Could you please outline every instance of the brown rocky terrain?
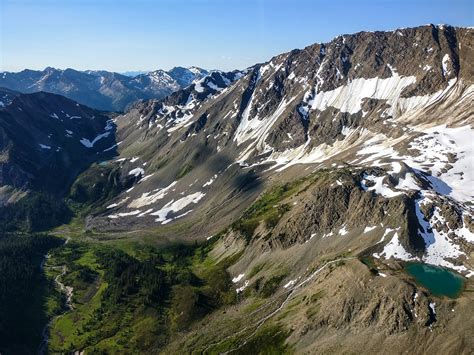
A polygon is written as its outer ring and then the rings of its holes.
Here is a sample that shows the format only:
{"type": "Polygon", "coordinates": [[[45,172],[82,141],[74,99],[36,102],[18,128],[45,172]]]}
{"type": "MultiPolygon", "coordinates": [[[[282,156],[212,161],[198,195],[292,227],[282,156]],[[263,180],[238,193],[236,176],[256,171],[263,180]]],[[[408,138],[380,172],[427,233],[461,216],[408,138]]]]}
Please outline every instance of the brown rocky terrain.
{"type": "MultiPolygon", "coordinates": [[[[285,343],[298,353],[386,353],[388,348],[393,353],[467,353],[474,347],[469,337],[471,293],[467,292],[455,300],[431,296],[430,292],[414,283],[403,271],[403,261],[417,260],[450,268],[468,277],[472,275],[473,242],[472,237],[472,166],[469,162],[473,117],[472,29],[430,25],[411,29],[339,36],[329,43],[314,45],[277,56],[270,61],[250,68],[243,77],[200,98],[192,94],[193,88],[174,94],[166,101],[143,102],[116,120],[120,155],[116,164],[126,171],[140,165],[144,169],[141,182],[112,201],[117,204],[91,217],[88,228],[109,232],[155,225],[161,238],[205,239],[217,234],[219,238],[212,251],[217,260],[234,255],[239,259],[229,268],[241,298],[238,304],[206,318],[170,344],[167,351],[243,351],[251,340],[275,326],[285,335],[285,343]],[[262,202],[250,205],[259,195],[262,202]]],[[[466,290],[472,289],[472,282],[467,278],[466,290]]]]}
{"type": "MultiPolygon", "coordinates": [[[[364,32],[340,36],[329,42],[285,53],[240,72],[216,72],[163,99],[136,102],[125,114],[93,120],[83,128],[89,143],[101,134],[99,122],[112,128],[113,140],[101,140],[97,150],[80,149],[76,154],[95,153],[74,175],[66,199],[85,216],[87,241],[108,243],[149,240],[156,246],[178,241],[206,243],[212,263],[224,262],[233,282],[235,301],[209,313],[172,335],[164,353],[254,353],[256,344],[276,344],[278,352],[315,353],[472,353],[472,285],[474,248],[474,177],[473,162],[474,86],[473,53],[474,29],[428,25],[386,32],[364,32]],[[440,266],[457,273],[465,287],[457,298],[436,295],[415,281],[404,269],[411,262],[440,266]]],[[[15,100],[0,111],[0,117],[15,107],[15,100]]],[[[2,176],[7,185],[15,174],[8,172],[2,176]]]]}

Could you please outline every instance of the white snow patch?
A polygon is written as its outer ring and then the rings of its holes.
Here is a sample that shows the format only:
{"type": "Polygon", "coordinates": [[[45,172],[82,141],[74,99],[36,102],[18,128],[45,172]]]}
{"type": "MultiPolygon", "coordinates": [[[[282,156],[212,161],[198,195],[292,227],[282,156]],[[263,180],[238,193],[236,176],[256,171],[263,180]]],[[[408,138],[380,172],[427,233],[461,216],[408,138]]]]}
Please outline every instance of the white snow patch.
{"type": "Polygon", "coordinates": [[[240,274],[232,279],[232,282],[235,283],[237,283],[246,275],[242,273],[243,274],[240,274]]]}
{"type": "Polygon", "coordinates": [[[88,148],[92,148],[96,142],[97,142],[101,139],[109,136],[110,132],[106,132],[101,134],[100,134],[97,136],[91,141],[89,139],[83,138],[80,141],[84,146],[88,148]]]}
{"type": "Polygon", "coordinates": [[[398,233],[395,233],[391,241],[384,247],[384,248],[381,254],[376,253],[372,255],[377,258],[383,255],[386,259],[390,259],[392,257],[403,260],[407,261],[414,260],[414,257],[409,254],[404,248],[401,244],[399,240],[398,233]]]}
{"type": "Polygon", "coordinates": [[[124,217],[137,215],[141,213],[141,211],[139,210],[135,210],[135,211],[120,213],[115,214],[113,215],[109,215],[108,218],[112,219],[116,219],[120,217],[124,217]]]}
{"type": "Polygon", "coordinates": [[[450,74],[449,66],[451,62],[451,58],[450,58],[449,54],[445,54],[443,57],[442,62],[443,74],[445,77],[450,74]]]}
{"type": "Polygon", "coordinates": [[[420,188],[417,183],[412,173],[407,173],[404,179],[400,178],[398,183],[396,187],[397,189],[406,190],[419,190],[420,188]]]}
{"type": "Polygon", "coordinates": [[[131,170],[130,170],[128,174],[129,175],[135,175],[133,176],[137,177],[141,175],[144,175],[145,173],[144,169],[142,168],[135,168],[131,170]]]}
{"type": "Polygon", "coordinates": [[[248,285],[249,285],[249,281],[247,280],[246,280],[243,286],[240,287],[236,289],[236,292],[239,293],[243,292],[248,285]]]}
{"type": "Polygon", "coordinates": [[[218,176],[218,174],[215,174],[212,178],[205,183],[204,182],[203,187],[206,187],[211,185],[215,180],[218,176]]]}
{"type": "Polygon", "coordinates": [[[134,200],[130,203],[128,207],[131,208],[138,208],[152,204],[161,199],[165,197],[168,193],[177,183],[177,181],[174,181],[174,182],[167,186],[168,187],[160,188],[156,189],[151,192],[148,192],[144,193],[138,198],[134,200]]]}
{"type": "Polygon", "coordinates": [[[348,234],[348,232],[345,225],[343,226],[342,226],[338,233],[342,236],[348,234]]]}
{"type": "Polygon", "coordinates": [[[402,192],[398,192],[394,191],[383,183],[385,176],[376,176],[364,174],[364,178],[361,182],[361,187],[366,191],[374,191],[374,192],[383,196],[387,198],[391,198],[402,194],[402,192]],[[366,186],[367,182],[368,181],[372,181],[374,183],[371,187],[366,186]]]}
{"type": "MultiPolygon", "coordinates": [[[[161,209],[151,214],[151,215],[159,217],[154,220],[157,222],[166,222],[168,214],[177,212],[185,208],[191,204],[196,204],[206,195],[201,192],[197,192],[190,195],[181,198],[175,201],[173,200],[168,203],[161,209]]],[[[177,218],[180,216],[176,217],[177,218]]]]}
{"type": "Polygon", "coordinates": [[[448,260],[452,258],[455,259],[464,254],[459,247],[449,236],[449,232],[447,233],[442,230],[438,230],[433,227],[439,221],[442,225],[446,225],[446,222],[444,218],[440,213],[439,207],[435,207],[431,219],[427,221],[420,207],[425,203],[430,202],[425,196],[415,201],[415,212],[421,227],[418,232],[425,242],[425,254],[423,257],[423,261],[427,263],[451,268],[460,272],[464,271],[468,271],[466,267],[455,265],[448,260]]]}
{"type": "Polygon", "coordinates": [[[367,233],[375,229],[377,226],[368,226],[364,229],[363,233],[367,233]]]}
{"type": "Polygon", "coordinates": [[[392,108],[393,112],[398,105],[401,93],[404,88],[416,82],[416,76],[400,77],[396,71],[392,68],[392,77],[383,79],[377,77],[369,79],[359,78],[353,80],[347,84],[330,91],[317,93],[313,100],[309,102],[313,110],[317,109],[323,111],[330,106],[338,109],[343,112],[354,114],[360,111],[363,98],[371,98],[383,100],[387,100],[387,102],[392,108]]]}
{"type": "Polygon", "coordinates": [[[149,209],[144,212],[139,214],[137,217],[142,217],[152,212],[153,210],[154,209],[149,209]]]}
{"type": "Polygon", "coordinates": [[[282,287],[286,288],[289,288],[293,286],[297,281],[297,279],[293,279],[295,280],[291,280],[282,287]]]}
{"type": "Polygon", "coordinates": [[[199,93],[205,92],[204,91],[204,87],[202,85],[205,79],[206,78],[204,78],[200,80],[195,83],[195,85],[194,90],[198,92],[199,93]]]}
{"type": "Polygon", "coordinates": [[[208,87],[214,90],[218,91],[223,90],[219,87],[214,83],[210,81],[207,84],[208,87]]]}

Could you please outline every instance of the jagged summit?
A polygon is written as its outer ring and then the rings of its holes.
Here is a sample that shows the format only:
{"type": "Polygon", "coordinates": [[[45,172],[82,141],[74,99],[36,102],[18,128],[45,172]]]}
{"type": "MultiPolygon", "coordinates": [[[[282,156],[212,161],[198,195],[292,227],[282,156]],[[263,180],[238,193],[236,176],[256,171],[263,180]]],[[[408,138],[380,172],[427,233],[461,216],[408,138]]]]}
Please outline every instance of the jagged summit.
{"type": "MultiPolygon", "coordinates": [[[[460,353],[473,347],[469,324],[472,317],[472,292],[455,291],[455,296],[437,296],[406,273],[407,266],[413,265],[455,275],[461,286],[472,289],[474,270],[474,171],[472,162],[474,131],[474,31],[469,28],[429,25],[392,31],[358,32],[284,53],[242,71],[202,73],[196,69],[174,68],[170,72],[156,71],[135,77],[132,85],[176,85],[176,90],[161,98],[138,98],[121,114],[98,112],[57,95],[40,93],[26,95],[0,89],[0,197],[4,226],[18,210],[36,204],[55,217],[64,205],[71,206],[84,223],[71,234],[81,242],[109,246],[116,244],[122,255],[113,272],[130,263],[124,274],[131,276],[113,299],[121,303],[142,292],[135,269],[160,290],[167,290],[153,272],[159,272],[166,280],[185,279],[169,288],[169,298],[156,297],[157,302],[170,302],[170,328],[179,333],[154,347],[170,354],[188,352],[213,353],[234,352],[250,353],[259,338],[298,353],[329,352],[460,353]],[[143,245],[174,245],[162,255],[148,258],[143,245]],[[193,253],[175,246],[178,241],[192,246],[193,253]],[[184,272],[169,261],[177,258],[176,266],[190,265],[184,272]]],[[[73,242],[70,278],[75,280],[82,305],[97,304],[94,298],[111,290],[99,284],[110,266],[101,264],[100,272],[87,274],[82,272],[94,254],[99,262],[110,255],[73,242]]],[[[62,351],[98,350],[87,344],[105,338],[100,321],[118,313],[96,312],[98,318],[70,336],[58,325],[52,333],[62,351]],[[75,335],[84,340],[81,346],[68,346],[75,335]]],[[[134,303],[121,326],[146,314],[146,326],[163,315],[150,307],[144,313],[134,303]]],[[[111,93],[123,85],[107,77],[99,76],[111,93]]],[[[68,312],[67,320],[81,318],[82,307],[68,312]]],[[[134,322],[117,344],[140,328],[134,322]]],[[[146,302],[154,300],[150,293],[143,292],[146,302]]],[[[65,233],[74,226],[69,224],[58,231],[65,233]]],[[[65,72],[51,74],[64,80],[65,72]]],[[[34,214],[22,219],[34,223],[34,214]]]]}
{"type": "Polygon", "coordinates": [[[79,71],[69,68],[63,70],[47,66],[43,71],[37,71],[26,69],[17,73],[6,72],[0,73],[0,87],[4,87],[21,92],[28,93],[43,91],[60,94],[94,108],[110,111],[122,111],[129,105],[135,101],[142,99],[162,98],[182,88],[189,86],[194,80],[199,80],[210,72],[196,67],[187,68],[177,67],[169,71],[158,70],[131,76],[100,70],[93,70],[79,71]]]}
{"type": "MultiPolygon", "coordinates": [[[[201,215],[202,210],[227,200],[225,194],[215,195],[209,186],[239,175],[255,174],[255,179],[270,180],[275,173],[281,178],[328,166],[339,160],[348,168],[357,169],[377,166],[386,169],[375,174],[366,171],[359,183],[359,189],[387,198],[418,193],[405,208],[421,208],[428,200],[451,201],[461,220],[472,213],[473,190],[467,187],[474,177],[467,167],[470,148],[466,138],[471,134],[473,83],[471,56],[472,30],[443,26],[423,26],[387,32],[364,32],[341,36],[326,44],[317,44],[274,57],[270,61],[232,75],[217,72],[164,99],[141,102],[116,119],[122,160],[132,150],[131,160],[147,162],[143,172],[144,181],[130,192],[120,195],[117,200],[128,198],[131,202],[116,205],[111,213],[98,216],[91,225],[103,227],[170,222],[174,219],[201,215]],[[167,203],[181,194],[184,205],[166,210],[167,203]],[[406,164],[409,173],[399,174],[399,164],[406,164]],[[192,181],[196,180],[210,183],[196,188],[192,181]],[[161,187],[152,193],[151,185],[161,187]],[[168,218],[156,218],[161,212],[168,218]],[[126,215],[133,212],[141,218],[126,215]],[[159,200],[149,197],[158,194],[159,200]]],[[[406,230],[400,242],[415,254],[419,253],[419,243],[412,230],[406,230]]],[[[441,256],[443,265],[459,265],[448,261],[454,250],[441,256]]],[[[470,224],[469,219],[452,230],[455,234],[470,224]]]]}

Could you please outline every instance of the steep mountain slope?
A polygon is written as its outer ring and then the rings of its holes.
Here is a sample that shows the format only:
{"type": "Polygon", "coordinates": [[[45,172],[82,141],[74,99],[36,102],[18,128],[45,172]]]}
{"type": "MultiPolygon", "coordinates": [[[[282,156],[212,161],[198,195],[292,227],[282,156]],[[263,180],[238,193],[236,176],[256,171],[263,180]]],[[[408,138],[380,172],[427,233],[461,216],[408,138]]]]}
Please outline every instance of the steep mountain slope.
{"type": "Polygon", "coordinates": [[[4,88],[0,88],[0,108],[2,108],[9,105],[12,101],[18,94],[17,92],[4,88]]]}
{"type": "MultiPolygon", "coordinates": [[[[115,127],[110,116],[77,103],[61,96],[45,93],[23,94],[8,92],[10,99],[2,101],[6,104],[0,108],[0,205],[2,229],[16,222],[9,211],[17,211],[21,214],[20,207],[15,207],[18,203],[26,209],[43,209],[39,205],[29,206],[27,201],[59,200],[68,193],[69,187],[79,173],[93,163],[109,158],[115,154],[115,127]]],[[[5,93],[1,90],[0,95],[5,93]]]]}
{"type": "MultiPolygon", "coordinates": [[[[425,259],[438,264],[455,267],[448,259],[466,254],[456,246],[472,239],[472,174],[471,145],[473,110],[473,68],[468,58],[472,56],[472,30],[448,27],[424,26],[420,28],[340,36],[329,44],[318,44],[275,57],[270,62],[251,68],[245,76],[230,85],[200,82],[163,100],[140,103],[124,115],[117,118],[120,156],[117,162],[125,169],[139,169],[142,179],[136,187],[120,196],[111,205],[110,212],[92,219],[91,227],[124,228],[165,224],[177,218],[194,217],[203,221],[202,234],[212,233],[212,218],[220,219],[240,204],[240,210],[266,185],[310,173],[315,169],[346,166],[359,174],[358,189],[368,196],[390,199],[397,196],[409,196],[406,207],[420,228],[413,227],[402,236],[394,236],[387,248],[398,246],[398,237],[404,247],[382,253],[387,257],[394,255],[410,259],[425,248],[425,259]],[[455,218],[444,231],[434,229],[437,221],[455,218]],[[451,232],[450,247],[432,242],[444,240],[451,232]],[[213,217],[205,214],[214,209],[219,211],[213,217]]],[[[459,271],[473,270],[459,265],[459,271]]]]}
{"type": "MultiPolygon", "coordinates": [[[[68,204],[85,213],[85,233],[68,224],[57,231],[84,243],[65,247],[53,260],[68,265],[63,277],[75,290],[71,301],[78,306],[50,327],[54,352],[124,350],[174,353],[255,353],[262,351],[281,353],[361,353],[470,353],[474,346],[472,337],[474,254],[473,168],[474,108],[474,29],[430,25],[387,32],[361,32],[286,53],[241,72],[215,72],[164,98],[136,102],[123,114],[112,119],[115,141],[103,141],[94,163],[76,178],[68,192],[68,204]],[[453,296],[436,295],[405,272],[408,263],[425,263],[455,271],[463,286],[453,296]],[[153,248],[170,242],[194,242],[190,250],[156,255],[153,248]],[[95,250],[103,246],[118,249],[108,254],[95,250]],[[105,254],[117,261],[108,265],[103,259],[105,254]],[[79,331],[72,333],[69,324],[73,321],[79,331]]],[[[85,138],[91,143],[104,132],[98,130],[85,138]]],[[[5,108],[11,111],[17,99],[5,108]]],[[[32,142],[47,145],[36,137],[32,142]]]]}
{"type": "Polygon", "coordinates": [[[63,95],[80,103],[98,109],[110,111],[123,111],[131,103],[140,99],[160,98],[180,89],[189,86],[194,80],[198,80],[210,73],[206,70],[195,67],[188,68],[176,67],[168,72],[159,70],[131,77],[107,71],[78,71],[71,69],[61,70],[53,68],[47,68],[42,71],[25,70],[18,73],[12,73],[6,72],[0,73],[0,87],[4,87],[24,93],[30,93],[44,91],[63,95]]]}
{"type": "MultiPolygon", "coordinates": [[[[53,191],[61,191],[75,175],[92,161],[97,160],[97,156],[114,143],[114,125],[110,117],[100,112],[78,104],[73,101],[57,95],[44,93],[19,94],[11,103],[0,110],[0,125],[3,138],[1,142],[2,154],[6,159],[2,163],[2,186],[7,184],[17,188],[32,188],[39,187],[53,191]]],[[[104,153],[100,156],[104,160],[104,153]]]]}
{"type": "Polygon", "coordinates": [[[297,352],[366,351],[422,352],[429,347],[435,351],[462,353],[473,347],[467,325],[473,300],[468,291],[455,301],[437,297],[415,283],[403,270],[406,261],[445,266],[465,276],[466,288],[471,289],[474,269],[470,259],[474,256],[472,130],[474,114],[473,30],[446,26],[423,26],[418,28],[340,36],[332,41],[283,54],[249,69],[242,78],[225,85],[203,81],[161,100],[143,101],[116,119],[119,156],[108,164],[141,176],[137,184],[108,202],[106,209],[89,217],[88,229],[113,234],[122,231],[152,228],[160,239],[215,239],[210,255],[213,261],[234,260],[229,268],[239,298],[237,306],[226,307],[223,314],[213,313],[174,337],[166,351],[249,352],[253,342],[282,336],[297,352]],[[364,333],[374,341],[358,341],[364,333]],[[443,342],[436,340],[442,332],[443,342]]]}

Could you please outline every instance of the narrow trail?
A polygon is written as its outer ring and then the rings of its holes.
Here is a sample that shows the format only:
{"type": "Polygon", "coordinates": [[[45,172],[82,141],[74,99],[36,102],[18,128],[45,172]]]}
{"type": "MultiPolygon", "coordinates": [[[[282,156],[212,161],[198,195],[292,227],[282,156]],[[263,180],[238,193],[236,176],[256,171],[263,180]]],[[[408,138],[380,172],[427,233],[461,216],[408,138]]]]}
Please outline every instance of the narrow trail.
{"type": "MultiPolygon", "coordinates": [[[[258,331],[265,322],[281,311],[284,307],[295,294],[297,290],[306,284],[314,278],[318,274],[322,271],[328,266],[335,263],[348,260],[355,259],[355,257],[346,257],[333,260],[326,263],[312,273],[306,278],[302,281],[287,290],[288,294],[281,304],[274,310],[259,320],[254,324],[246,327],[237,332],[230,335],[217,342],[212,343],[206,346],[202,351],[202,353],[206,353],[210,349],[215,346],[227,340],[245,332],[250,329],[255,328],[251,334],[245,338],[244,342],[237,347],[227,351],[221,354],[228,354],[235,351],[239,349],[247,343],[258,331]]],[[[276,302],[276,300],[274,300],[258,308],[262,309],[267,306],[276,302]]],[[[256,311],[252,312],[255,313],[256,311]]]]}
{"type": "MultiPolygon", "coordinates": [[[[65,312],[54,317],[44,326],[42,333],[42,340],[40,345],[38,349],[38,354],[41,355],[47,354],[47,350],[49,337],[49,329],[53,322],[60,317],[66,312],[73,309],[72,299],[73,293],[73,288],[65,285],[61,282],[61,278],[67,273],[67,268],[65,264],[60,266],[53,266],[49,268],[54,269],[61,269],[61,272],[54,279],[55,284],[59,288],[62,293],[66,294],[66,300],[65,304],[66,308],[65,312]]],[[[44,271],[47,261],[50,257],[50,253],[45,255],[43,260],[40,266],[41,270],[44,271]]],[[[70,240],[70,238],[67,238],[62,246],[66,246],[70,240]]]]}

